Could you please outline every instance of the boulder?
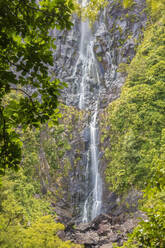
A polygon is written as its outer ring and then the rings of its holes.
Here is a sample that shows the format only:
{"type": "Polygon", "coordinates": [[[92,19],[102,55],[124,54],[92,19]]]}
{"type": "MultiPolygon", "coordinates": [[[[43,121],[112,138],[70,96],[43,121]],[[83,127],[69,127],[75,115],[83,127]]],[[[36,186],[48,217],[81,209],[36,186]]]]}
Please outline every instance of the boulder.
{"type": "Polygon", "coordinates": [[[89,231],[85,233],[77,233],[75,236],[76,242],[79,244],[92,245],[90,244],[94,245],[97,245],[99,241],[99,236],[96,232],[92,231],[89,231]]]}
{"type": "MultiPolygon", "coordinates": [[[[83,224],[79,224],[78,226],[74,226],[74,228],[66,227],[65,232],[65,240],[69,239],[79,244],[83,244],[85,248],[111,248],[114,243],[117,243],[118,245],[122,245],[123,243],[127,238],[127,234],[131,232],[136,225],[138,224],[139,218],[140,217],[144,217],[144,216],[141,212],[137,211],[134,215],[135,216],[124,215],[124,213],[123,213],[119,216],[113,216],[105,214],[102,214],[95,218],[92,222],[83,224]]],[[[61,235],[63,238],[63,233],[61,235]]]]}
{"type": "Polygon", "coordinates": [[[113,244],[111,243],[107,244],[105,244],[99,247],[102,248],[113,248],[113,244]]]}

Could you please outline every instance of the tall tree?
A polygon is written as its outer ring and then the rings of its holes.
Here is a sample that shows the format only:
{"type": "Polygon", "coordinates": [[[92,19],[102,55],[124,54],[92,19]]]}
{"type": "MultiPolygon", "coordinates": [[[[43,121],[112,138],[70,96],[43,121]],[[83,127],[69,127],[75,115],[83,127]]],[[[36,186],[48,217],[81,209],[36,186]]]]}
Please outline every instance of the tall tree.
{"type": "Polygon", "coordinates": [[[58,113],[57,109],[59,91],[64,85],[50,73],[49,67],[53,65],[52,49],[56,49],[54,44],[55,38],[51,34],[51,30],[58,29],[71,28],[72,24],[70,19],[73,8],[72,0],[4,0],[0,0],[0,173],[3,174],[6,168],[11,167],[17,169],[21,159],[20,127],[25,129],[28,125],[37,127],[42,123],[48,120],[50,116],[56,120],[58,113]],[[21,94],[16,97],[16,92],[21,94]],[[12,98],[7,95],[13,94],[12,98]]]}

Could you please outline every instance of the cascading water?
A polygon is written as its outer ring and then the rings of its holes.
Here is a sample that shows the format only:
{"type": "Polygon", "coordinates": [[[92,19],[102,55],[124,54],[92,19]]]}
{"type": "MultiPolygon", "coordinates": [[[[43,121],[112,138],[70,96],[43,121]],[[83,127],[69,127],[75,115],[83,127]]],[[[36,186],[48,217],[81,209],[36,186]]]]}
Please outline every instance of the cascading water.
{"type": "MultiPolygon", "coordinates": [[[[97,20],[93,26],[91,31],[87,22],[80,22],[79,18],[73,16],[73,26],[71,31],[65,31],[56,30],[52,33],[56,38],[56,49],[54,52],[54,65],[52,69],[55,73],[56,77],[62,81],[68,83],[68,87],[63,89],[61,93],[62,102],[69,106],[79,107],[84,110],[80,112],[80,118],[77,122],[77,110],[71,121],[76,124],[72,137],[68,138],[72,149],[66,155],[70,161],[71,167],[69,174],[67,186],[64,190],[65,194],[64,200],[61,204],[69,206],[77,223],[84,222],[88,222],[98,214],[101,210],[105,211],[109,206],[106,199],[106,192],[103,192],[104,196],[101,204],[102,186],[99,171],[99,147],[98,143],[99,135],[98,121],[99,113],[99,108],[103,109],[120,95],[120,89],[125,80],[124,74],[117,71],[118,65],[127,62],[128,58],[132,59],[134,55],[134,39],[141,37],[141,28],[145,27],[145,20],[144,1],[139,1],[136,10],[128,10],[129,15],[136,14],[135,23],[125,18],[125,9],[121,8],[115,0],[112,5],[110,0],[110,4],[103,11],[101,10],[97,20]],[[133,35],[129,40],[128,35],[130,31],[133,35]],[[121,40],[126,42],[121,46],[121,40]],[[122,18],[116,18],[117,15],[124,17],[122,18]],[[98,101],[98,107],[95,105],[98,101]]],[[[88,0],[81,0],[84,7],[88,0]]]]}
{"type": "MultiPolygon", "coordinates": [[[[87,197],[84,204],[82,222],[87,222],[95,218],[101,212],[102,196],[102,182],[101,177],[99,171],[99,162],[98,153],[99,155],[97,136],[98,136],[97,117],[98,113],[97,109],[97,105],[96,103],[96,108],[91,119],[90,126],[90,146],[91,164],[91,170],[92,188],[87,197]]],[[[89,171],[88,163],[87,167],[89,171]]],[[[88,173],[87,169],[85,173],[88,173]]]]}
{"type": "Polygon", "coordinates": [[[97,123],[97,107],[92,118],[93,119],[90,125],[91,146],[91,165],[93,177],[94,181],[93,182],[94,187],[93,192],[93,198],[91,214],[91,218],[93,219],[100,213],[101,207],[102,189],[102,183],[99,171],[99,162],[98,153],[97,136],[98,132],[97,123]]]}
{"type": "MultiPolygon", "coordinates": [[[[92,112],[91,116],[91,120],[89,124],[90,140],[88,149],[86,153],[87,159],[86,157],[85,174],[85,182],[84,182],[87,186],[87,190],[85,193],[85,200],[83,204],[82,215],[82,222],[88,222],[95,218],[99,214],[101,210],[102,194],[102,182],[101,177],[99,171],[99,160],[98,156],[99,152],[98,147],[98,124],[97,120],[98,112],[99,90],[94,95],[94,99],[90,99],[92,112]]],[[[90,91],[90,82],[94,81],[98,89],[100,84],[99,71],[97,61],[94,54],[94,39],[90,30],[88,23],[81,21],[81,35],[79,55],[73,74],[76,80],[76,84],[78,85],[79,105],[79,109],[87,109],[86,100],[91,96],[90,91]],[[81,78],[75,76],[81,71],[81,78]]],[[[84,7],[86,4],[86,0],[82,0],[82,6],[84,7]]]]}

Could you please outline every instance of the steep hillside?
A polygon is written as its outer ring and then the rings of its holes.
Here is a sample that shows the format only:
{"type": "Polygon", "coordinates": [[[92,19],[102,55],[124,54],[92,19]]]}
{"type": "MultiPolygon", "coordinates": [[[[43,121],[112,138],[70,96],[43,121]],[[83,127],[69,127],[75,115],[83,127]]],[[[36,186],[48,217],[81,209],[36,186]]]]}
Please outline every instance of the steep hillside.
{"type": "Polygon", "coordinates": [[[165,203],[164,205],[165,187],[165,154],[164,150],[165,142],[165,89],[164,85],[165,81],[165,64],[164,60],[165,56],[165,27],[164,12],[165,6],[162,1],[148,1],[148,11],[151,15],[147,28],[144,33],[144,39],[142,43],[138,48],[135,58],[131,62],[130,66],[122,64],[119,69],[128,75],[121,94],[120,98],[109,105],[104,111],[101,122],[102,138],[101,136],[102,148],[105,151],[104,160],[107,165],[105,172],[107,182],[111,191],[116,193],[122,197],[131,192],[144,190],[144,199],[140,204],[142,209],[146,214],[146,219],[140,223],[133,233],[130,239],[123,247],[165,247],[164,231],[165,203]]]}
{"type": "Polygon", "coordinates": [[[113,191],[124,191],[134,186],[142,188],[146,183],[152,174],[151,170],[156,157],[160,158],[164,152],[163,148],[164,144],[165,117],[164,113],[165,107],[164,99],[165,95],[164,80],[165,76],[164,72],[165,66],[164,58],[165,54],[164,45],[164,25],[161,19],[158,24],[147,26],[143,43],[140,46],[137,53],[130,66],[125,65],[125,71],[128,75],[126,82],[123,87],[120,98],[112,103],[105,109],[103,117],[102,142],[109,137],[110,145],[105,148],[105,158],[110,162],[107,168],[107,180],[110,184],[113,191]]]}

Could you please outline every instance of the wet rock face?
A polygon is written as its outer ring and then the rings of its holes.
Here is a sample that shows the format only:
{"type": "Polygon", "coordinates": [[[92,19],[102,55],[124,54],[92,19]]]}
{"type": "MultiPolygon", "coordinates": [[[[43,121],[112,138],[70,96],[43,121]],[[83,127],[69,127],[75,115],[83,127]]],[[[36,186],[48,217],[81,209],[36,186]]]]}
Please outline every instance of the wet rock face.
{"type": "MultiPolygon", "coordinates": [[[[90,143],[90,130],[91,112],[94,108],[95,103],[97,98],[99,104],[98,108],[98,112],[119,96],[121,87],[124,82],[126,74],[118,72],[118,68],[121,63],[129,63],[135,55],[135,48],[139,41],[142,34],[142,30],[145,26],[146,20],[145,12],[142,11],[145,7],[145,0],[136,0],[134,6],[129,9],[123,9],[120,2],[109,0],[109,4],[100,14],[98,19],[92,28],[90,36],[92,40],[92,54],[94,54],[96,64],[95,69],[99,74],[99,80],[96,80],[96,73],[88,71],[88,77],[85,90],[85,113],[86,111],[85,124],[80,119],[77,127],[74,118],[72,125],[75,126],[75,130],[70,141],[71,149],[68,153],[71,166],[69,177],[63,179],[63,184],[65,187],[63,201],[59,200],[59,208],[65,209],[71,209],[63,216],[59,212],[59,216],[62,216],[61,221],[67,223],[69,219],[74,218],[77,222],[81,222],[81,214],[84,202],[86,198],[86,192],[88,193],[90,186],[85,181],[85,171],[90,143]],[[68,200],[68,194],[70,197],[68,200]]],[[[78,108],[80,100],[80,93],[82,73],[83,61],[80,57],[81,35],[81,22],[77,17],[73,17],[73,28],[69,31],[60,31],[56,30],[51,33],[56,37],[56,49],[54,52],[54,65],[52,69],[57,78],[68,83],[68,87],[62,91],[61,98],[66,105],[71,105],[78,108]]],[[[103,212],[112,211],[117,208],[117,196],[113,195],[104,189],[103,196],[103,212]]],[[[90,240],[86,247],[92,247],[94,240],[105,232],[106,226],[102,226],[97,233],[97,237],[89,231],[90,240]]],[[[106,165],[102,159],[102,153],[99,154],[100,162],[99,167],[102,168],[102,175],[106,165]]],[[[83,242],[84,239],[80,231],[79,238],[83,242]]]]}
{"type": "MultiPolygon", "coordinates": [[[[109,0],[109,4],[100,14],[98,19],[92,28],[93,38],[92,37],[94,43],[93,48],[99,71],[100,80],[99,84],[91,78],[89,81],[89,86],[86,97],[86,101],[88,108],[92,105],[96,94],[98,94],[100,99],[100,108],[104,107],[119,96],[120,89],[124,82],[124,77],[121,73],[117,72],[118,67],[120,63],[129,63],[135,55],[135,48],[142,34],[142,29],[144,28],[146,20],[145,12],[143,10],[145,6],[145,1],[136,0],[134,6],[129,9],[123,9],[121,5],[122,0],[117,3],[109,0]]],[[[68,88],[64,89],[62,96],[64,102],[68,105],[78,106],[80,87],[78,77],[74,76],[74,72],[79,55],[81,31],[81,22],[77,17],[73,17],[73,22],[74,24],[72,30],[68,31],[55,31],[57,49],[54,52],[54,67],[53,69],[57,77],[68,83],[68,88]]],[[[81,64],[79,64],[77,69],[81,78],[81,64]]]]}

